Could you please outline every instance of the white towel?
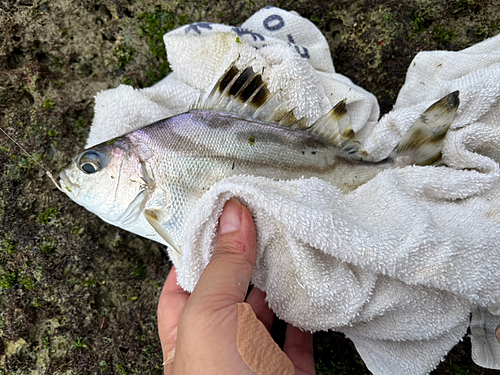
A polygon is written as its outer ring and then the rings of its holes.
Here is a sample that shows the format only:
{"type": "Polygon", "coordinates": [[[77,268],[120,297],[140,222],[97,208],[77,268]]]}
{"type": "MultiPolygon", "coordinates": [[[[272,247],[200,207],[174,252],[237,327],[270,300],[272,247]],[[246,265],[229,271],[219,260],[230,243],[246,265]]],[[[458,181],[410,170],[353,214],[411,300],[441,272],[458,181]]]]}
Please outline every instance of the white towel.
{"type": "MultiPolygon", "coordinates": [[[[418,116],[435,101],[456,90],[460,90],[460,107],[444,144],[443,159],[449,167],[414,166],[386,171],[351,193],[342,195],[338,189],[319,179],[279,181],[243,176],[223,180],[207,192],[199,202],[187,226],[183,246],[183,257],[178,267],[179,284],[191,292],[209,260],[216,240],[217,221],[226,200],[234,195],[248,206],[254,216],[258,237],[258,253],[252,283],[267,293],[268,304],[279,317],[305,330],[314,331],[331,329],[343,332],[352,340],[369,369],[375,374],[422,374],[430,372],[465,334],[473,310],[475,319],[490,306],[500,303],[500,167],[500,37],[493,38],[460,52],[420,52],[411,64],[394,109],[378,122],[379,110],[375,97],[335,72],[326,41],[314,25],[293,12],[267,7],[258,12],[239,28],[209,23],[200,23],[184,26],[165,35],[164,39],[173,73],[151,88],[136,90],[123,85],[96,95],[95,117],[87,145],[91,146],[163,118],[188,110],[202,93],[208,94],[223,71],[240,55],[241,66],[252,59],[255,69],[263,67],[271,91],[280,90],[282,97],[299,117],[306,115],[312,122],[342,99],[347,99],[347,108],[355,130],[373,160],[382,160],[389,154],[418,116]]],[[[500,369],[500,345],[493,344],[491,337],[496,318],[490,314],[488,325],[477,323],[472,331],[474,360],[481,365],[500,369]],[[488,342],[478,340],[480,335],[488,335],[488,342]]]]}

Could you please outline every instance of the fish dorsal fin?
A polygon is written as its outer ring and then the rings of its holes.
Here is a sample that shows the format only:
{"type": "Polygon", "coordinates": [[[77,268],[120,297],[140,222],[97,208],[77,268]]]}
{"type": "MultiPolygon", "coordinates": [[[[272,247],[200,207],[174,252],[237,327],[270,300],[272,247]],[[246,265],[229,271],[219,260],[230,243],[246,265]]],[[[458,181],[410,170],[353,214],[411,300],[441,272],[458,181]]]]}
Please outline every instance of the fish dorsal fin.
{"type": "Polygon", "coordinates": [[[439,100],[430,106],[414,123],[396,147],[390,156],[394,159],[399,158],[406,158],[406,164],[427,165],[437,164],[441,159],[441,150],[448,130],[452,122],[459,105],[459,91],[455,91],[439,100]]]}
{"type": "Polygon", "coordinates": [[[365,153],[361,148],[352,129],[347,111],[345,100],[340,101],[336,106],[310,126],[307,126],[307,118],[297,119],[294,113],[296,108],[288,109],[286,102],[279,101],[278,92],[272,93],[268,90],[266,81],[262,78],[263,69],[255,73],[251,66],[254,60],[250,60],[242,69],[237,68],[238,58],[231,64],[217,82],[209,95],[203,102],[201,98],[193,109],[212,110],[235,114],[243,118],[252,119],[308,131],[344,150],[356,159],[362,159],[365,153]]]}
{"type": "Polygon", "coordinates": [[[214,86],[210,94],[202,104],[197,104],[194,109],[213,110],[229,113],[233,113],[242,117],[267,122],[290,126],[298,120],[287,110],[286,103],[279,102],[276,93],[271,94],[267,87],[267,82],[262,79],[263,69],[255,73],[251,66],[255,59],[250,60],[243,68],[239,69],[235,66],[239,60],[239,57],[227,69],[214,86]]]}
{"type": "Polygon", "coordinates": [[[361,144],[357,139],[355,133],[352,128],[350,118],[348,114],[345,100],[341,100],[327,113],[320,118],[308,128],[308,131],[319,135],[325,140],[350,154],[353,158],[362,160],[366,156],[366,152],[361,148],[361,144]]]}

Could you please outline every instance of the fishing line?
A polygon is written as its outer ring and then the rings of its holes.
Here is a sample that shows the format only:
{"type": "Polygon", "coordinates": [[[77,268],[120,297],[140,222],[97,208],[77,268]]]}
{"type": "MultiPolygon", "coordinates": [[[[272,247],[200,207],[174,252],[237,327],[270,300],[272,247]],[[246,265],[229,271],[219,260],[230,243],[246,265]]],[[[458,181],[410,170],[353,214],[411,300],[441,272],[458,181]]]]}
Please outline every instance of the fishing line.
{"type": "Polygon", "coordinates": [[[46,174],[49,178],[54,184],[61,192],[65,193],[65,192],[58,184],[50,171],[48,170],[29,153],[16,141],[0,127],[1,132],[3,133],[15,144],[25,153],[27,154],[29,158],[30,158],[44,170],[45,170],[46,174]]]}

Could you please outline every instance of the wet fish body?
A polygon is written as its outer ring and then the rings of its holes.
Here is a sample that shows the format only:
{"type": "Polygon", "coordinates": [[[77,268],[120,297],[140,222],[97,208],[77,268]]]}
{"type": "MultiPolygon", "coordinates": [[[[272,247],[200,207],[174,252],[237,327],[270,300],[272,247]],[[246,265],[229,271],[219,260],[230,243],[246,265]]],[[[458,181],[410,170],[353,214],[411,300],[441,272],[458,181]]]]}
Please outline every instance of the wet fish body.
{"type": "Polygon", "coordinates": [[[81,153],[61,174],[61,184],[71,198],[108,222],[135,233],[171,246],[177,251],[172,254],[177,264],[182,252],[180,246],[188,219],[196,203],[206,191],[222,179],[237,175],[249,175],[284,180],[313,177],[318,177],[336,186],[343,192],[351,191],[373,178],[383,170],[392,167],[399,153],[407,158],[410,165],[420,149],[425,149],[425,155],[418,155],[419,160],[435,160],[437,147],[439,154],[442,141],[458,104],[458,94],[444,99],[435,108],[431,107],[412,128],[402,144],[398,145],[393,158],[380,163],[362,162],[363,151],[349,126],[343,126],[342,121],[345,117],[345,103],[338,105],[309,128],[285,111],[279,110],[268,92],[260,92],[264,87],[259,75],[247,70],[240,71],[230,67],[209,97],[206,107],[168,118],[108,142],[103,143],[81,153]],[[248,106],[258,99],[257,110],[262,114],[256,118],[248,117],[248,106]],[[226,111],[237,99],[241,100],[236,111],[226,111]],[[418,142],[412,142],[412,131],[418,134],[418,142]],[[428,141],[421,145],[422,134],[428,141]],[[429,117],[435,124],[429,128],[429,117]]]}
{"type": "Polygon", "coordinates": [[[107,176],[83,173],[77,168],[67,169],[61,173],[61,185],[75,201],[81,200],[85,207],[96,206],[91,210],[106,221],[147,237],[154,233],[139,231],[135,221],[140,219],[140,215],[126,218],[123,214],[135,199],[137,204],[137,210],[161,210],[162,224],[176,245],[180,244],[184,226],[197,200],[212,186],[224,178],[243,174],[284,180],[313,177],[319,177],[337,186],[344,191],[349,191],[372,178],[382,169],[389,167],[391,163],[371,164],[355,161],[345,152],[309,133],[303,131],[238,118],[234,115],[210,111],[192,111],[166,119],[124,136],[115,141],[101,144],[88,151],[100,159],[100,168],[108,169],[107,176]],[[82,194],[89,197],[100,196],[104,198],[102,202],[94,198],[87,200],[82,194]],[[88,183],[95,186],[91,189],[83,187],[88,183]],[[100,177],[94,181],[90,181],[91,177],[100,177]],[[85,182],[77,177],[85,177],[85,182]]]}

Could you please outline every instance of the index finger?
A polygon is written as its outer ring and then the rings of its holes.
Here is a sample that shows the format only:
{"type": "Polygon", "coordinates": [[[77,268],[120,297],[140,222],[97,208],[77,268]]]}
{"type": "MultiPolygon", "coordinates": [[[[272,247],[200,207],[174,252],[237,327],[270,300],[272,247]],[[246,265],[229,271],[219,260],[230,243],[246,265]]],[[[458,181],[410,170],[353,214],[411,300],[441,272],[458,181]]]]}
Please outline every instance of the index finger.
{"type": "Polygon", "coordinates": [[[169,274],[162,290],[158,306],[158,329],[164,357],[164,361],[175,347],[177,338],[177,328],[181,312],[189,297],[189,293],[183,290],[177,283],[177,272],[175,266],[173,266],[169,274]]]}

